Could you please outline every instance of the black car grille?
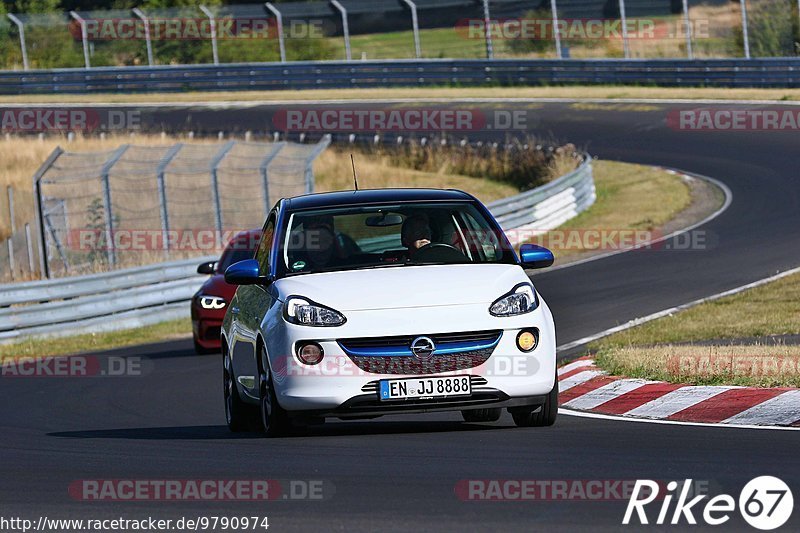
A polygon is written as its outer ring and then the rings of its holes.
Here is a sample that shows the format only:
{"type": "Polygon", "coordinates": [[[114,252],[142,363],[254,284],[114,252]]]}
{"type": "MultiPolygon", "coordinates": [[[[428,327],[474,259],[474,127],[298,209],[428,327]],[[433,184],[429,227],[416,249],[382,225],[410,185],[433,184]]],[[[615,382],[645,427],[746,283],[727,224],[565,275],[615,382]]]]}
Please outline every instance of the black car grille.
{"type": "Polygon", "coordinates": [[[502,334],[501,330],[432,334],[426,335],[436,344],[436,350],[428,357],[417,357],[411,353],[410,344],[420,336],[414,335],[343,339],[337,340],[340,346],[359,369],[369,373],[382,374],[404,374],[409,375],[432,374],[456,371],[477,367],[486,362],[492,354],[502,334]]]}

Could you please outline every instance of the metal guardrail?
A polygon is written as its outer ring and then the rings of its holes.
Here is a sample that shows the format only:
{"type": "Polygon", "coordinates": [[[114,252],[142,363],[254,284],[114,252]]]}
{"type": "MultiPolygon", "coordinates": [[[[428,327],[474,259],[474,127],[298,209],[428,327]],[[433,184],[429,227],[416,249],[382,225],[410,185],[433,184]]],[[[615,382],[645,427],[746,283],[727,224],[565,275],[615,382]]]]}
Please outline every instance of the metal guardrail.
{"type": "MultiPolygon", "coordinates": [[[[6,343],[33,336],[54,336],[72,334],[90,328],[94,332],[135,327],[187,316],[189,309],[188,302],[204,279],[195,273],[198,263],[217,259],[213,257],[204,257],[75,277],[0,285],[0,344],[6,343]]],[[[589,207],[595,201],[595,190],[590,157],[587,156],[578,169],[544,186],[489,204],[489,208],[515,246],[523,234],[528,235],[556,227],[589,207]]]]}
{"type": "Polygon", "coordinates": [[[55,336],[76,333],[91,326],[93,332],[145,325],[186,316],[188,311],[187,303],[204,279],[196,274],[196,266],[204,261],[216,260],[216,257],[205,257],[158,264],[78,277],[0,285],[0,344],[32,336],[55,336]]]}
{"type": "Polygon", "coordinates": [[[506,233],[512,244],[516,246],[527,237],[555,228],[582,212],[592,205],[596,199],[591,156],[586,156],[584,162],[575,170],[549,183],[526,192],[488,204],[487,206],[506,233]]]}
{"type": "Polygon", "coordinates": [[[800,58],[766,58],[762,59],[703,59],[687,60],[665,59],[519,59],[469,60],[438,59],[420,60],[297,62],[182,66],[126,67],[104,67],[88,69],[64,69],[0,72],[0,94],[176,92],[186,91],[277,90],[403,86],[437,86],[455,84],[463,86],[498,85],[636,84],[668,86],[773,87],[800,87],[800,58]]]}

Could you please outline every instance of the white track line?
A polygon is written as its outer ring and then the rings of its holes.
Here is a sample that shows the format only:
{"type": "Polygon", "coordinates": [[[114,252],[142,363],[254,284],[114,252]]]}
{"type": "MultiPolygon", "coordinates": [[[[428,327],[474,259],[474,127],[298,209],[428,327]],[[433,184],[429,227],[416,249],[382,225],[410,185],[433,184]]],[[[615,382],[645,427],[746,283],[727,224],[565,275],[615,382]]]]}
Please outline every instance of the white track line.
{"type": "Polygon", "coordinates": [[[613,399],[638,389],[651,382],[635,379],[623,379],[614,381],[565,403],[564,406],[570,408],[586,410],[593,409],[613,399]]]}
{"type": "Polygon", "coordinates": [[[678,412],[718,395],[731,389],[731,387],[723,386],[687,386],[670,392],[625,413],[626,416],[637,416],[649,418],[666,418],[678,412]]]}
{"type": "Polygon", "coordinates": [[[559,392],[563,392],[592,379],[598,376],[606,374],[603,372],[594,370],[592,371],[584,371],[569,377],[563,380],[559,381],[559,392]]]}
{"type": "Polygon", "coordinates": [[[722,422],[722,424],[750,424],[754,425],[769,424],[789,424],[800,421],[800,390],[788,391],[737,414],[722,422]]]}
{"type": "Polygon", "coordinates": [[[718,424],[676,421],[642,418],[638,418],[609,415],[580,411],[575,411],[561,407],[558,414],[583,418],[589,418],[621,422],[643,423],[684,426],[690,426],[716,428],[750,429],[759,430],[788,431],[800,431],[800,427],[766,426],[738,424],[718,424]]]}
{"type": "Polygon", "coordinates": [[[595,362],[592,360],[580,360],[568,364],[558,369],[558,376],[560,376],[578,368],[582,368],[588,366],[592,366],[595,362]]]}
{"type": "Polygon", "coordinates": [[[783,278],[800,272],[800,266],[778,274],[720,293],[667,309],[639,318],[634,319],[626,323],[577,340],[557,347],[558,351],[568,350],[568,349],[583,345],[608,335],[634,327],[656,319],[664,317],[700,304],[716,300],[728,296],[737,294],[742,292],[783,278]]]}

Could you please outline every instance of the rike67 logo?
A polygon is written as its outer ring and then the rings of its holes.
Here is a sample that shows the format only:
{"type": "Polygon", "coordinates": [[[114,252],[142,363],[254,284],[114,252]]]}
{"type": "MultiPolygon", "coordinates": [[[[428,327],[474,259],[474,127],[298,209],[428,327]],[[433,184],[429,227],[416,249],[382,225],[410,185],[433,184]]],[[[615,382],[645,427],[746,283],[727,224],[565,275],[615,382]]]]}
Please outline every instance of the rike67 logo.
{"type": "Polygon", "coordinates": [[[675,480],[667,484],[665,495],[660,493],[658,482],[650,480],[637,480],[626,509],[622,524],[627,525],[631,524],[684,525],[697,525],[699,516],[705,524],[713,526],[723,525],[731,519],[731,515],[738,509],[744,520],[753,527],[762,530],[773,530],[785,524],[791,516],[794,504],[792,492],[786,483],[778,478],[770,476],[761,476],[752,480],[745,485],[738,497],[738,503],[732,495],[722,494],[710,498],[707,494],[696,495],[692,493],[693,483],[691,479],[686,480],[681,487],[675,480]],[[652,508],[650,516],[645,508],[656,501],[661,501],[657,517],[653,523],[652,508]]]}

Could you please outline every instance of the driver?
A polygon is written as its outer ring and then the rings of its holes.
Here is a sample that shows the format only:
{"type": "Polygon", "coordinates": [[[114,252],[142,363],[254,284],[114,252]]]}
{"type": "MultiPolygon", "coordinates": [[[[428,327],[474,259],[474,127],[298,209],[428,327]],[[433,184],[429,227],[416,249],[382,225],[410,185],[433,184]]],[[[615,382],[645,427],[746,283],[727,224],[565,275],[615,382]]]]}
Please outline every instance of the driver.
{"type": "Polygon", "coordinates": [[[424,215],[415,215],[407,218],[403,223],[401,230],[401,242],[408,250],[409,257],[411,257],[421,248],[431,243],[431,229],[429,223],[428,217],[424,215]]]}

